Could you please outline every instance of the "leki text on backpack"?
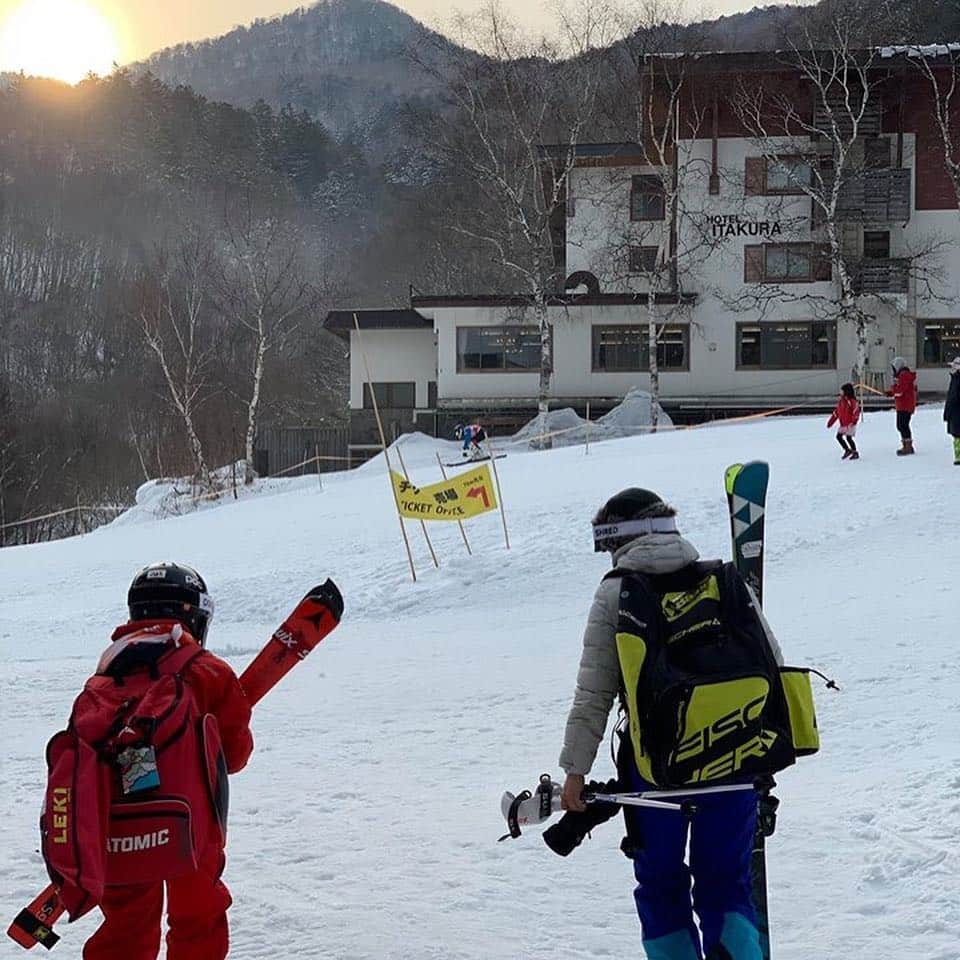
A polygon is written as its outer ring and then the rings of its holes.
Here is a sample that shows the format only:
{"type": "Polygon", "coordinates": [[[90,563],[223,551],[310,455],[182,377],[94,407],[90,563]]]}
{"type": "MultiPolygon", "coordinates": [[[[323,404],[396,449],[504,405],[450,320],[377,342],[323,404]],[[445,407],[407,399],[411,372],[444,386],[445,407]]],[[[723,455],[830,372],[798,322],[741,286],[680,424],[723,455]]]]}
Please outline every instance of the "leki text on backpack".
{"type": "Polygon", "coordinates": [[[89,679],[74,704],[68,727],[53,737],[47,747],[48,782],[41,824],[42,851],[49,874],[72,921],[101,902],[105,886],[164,881],[196,870],[198,858],[210,842],[223,843],[228,796],[227,773],[215,717],[201,714],[182,672],[205,652],[177,626],[151,626],[115,642],[102,656],[96,675],[89,679]]]}

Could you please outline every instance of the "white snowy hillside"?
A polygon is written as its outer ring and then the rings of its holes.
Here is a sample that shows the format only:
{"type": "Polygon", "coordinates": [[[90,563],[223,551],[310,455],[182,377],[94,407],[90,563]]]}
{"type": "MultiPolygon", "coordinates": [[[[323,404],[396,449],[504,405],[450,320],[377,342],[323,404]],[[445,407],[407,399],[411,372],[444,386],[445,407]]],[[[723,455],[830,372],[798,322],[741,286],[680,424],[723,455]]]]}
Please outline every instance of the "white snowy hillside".
{"type": "MultiPolygon", "coordinates": [[[[36,834],[45,741],[65,721],[73,698],[124,612],[125,588],[136,569],[153,559],[179,559],[202,570],[218,601],[210,645],[240,669],[307,589],[330,574],[341,587],[348,607],[341,627],[258,706],[254,720],[258,751],[233,786],[227,881],[233,893],[231,956],[243,960],[517,960],[578,960],[640,956],[631,865],[617,850],[623,828],[612,820],[566,860],[551,854],[532,827],[520,840],[501,843],[500,794],[534,786],[540,772],[554,773],[580,652],[581,626],[608,558],[593,554],[589,521],[600,502],[627,485],[649,486],[678,507],[682,531],[708,556],[730,556],[722,470],[731,462],[766,458],[772,465],[767,520],[766,610],[790,662],[817,666],[840,682],[842,693],[818,692],[823,750],[780,776],[781,815],[778,832],[768,845],[772,931],[776,960],[849,960],[861,957],[950,960],[960,957],[960,671],[957,648],[957,503],[960,478],[937,408],[914,417],[917,456],[898,459],[893,413],[869,414],[858,437],[863,459],[846,463],[823,418],[796,418],[656,434],[538,453],[511,452],[498,463],[513,548],[505,551],[499,515],[490,513],[466,526],[475,554],[468,558],[455,525],[429,526],[442,566],[433,570],[417,523],[407,525],[421,579],[411,582],[382,462],[352,472],[271,485],[266,494],[179,518],[120,522],[80,539],[0,551],[0,605],[2,764],[0,768],[0,914],[8,921],[46,884],[36,834]]],[[[402,446],[414,482],[439,480],[434,451],[459,457],[455,445],[415,437],[402,446]]],[[[97,914],[66,926],[54,957],[77,960],[97,914]]],[[[611,776],[609,755],[601,754],[593,775],[611,776]]]]}

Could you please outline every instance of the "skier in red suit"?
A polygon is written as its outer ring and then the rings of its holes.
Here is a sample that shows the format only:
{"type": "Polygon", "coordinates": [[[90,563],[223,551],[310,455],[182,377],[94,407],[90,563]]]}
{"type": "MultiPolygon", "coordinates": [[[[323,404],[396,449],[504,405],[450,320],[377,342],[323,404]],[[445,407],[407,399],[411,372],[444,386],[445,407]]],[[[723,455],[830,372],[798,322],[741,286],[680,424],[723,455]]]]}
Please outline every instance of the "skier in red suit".
{"type": "MultiPolygon", "coordinates": [[[[162,882],[116,886],[108,885],[100,906],[105,920],[84,947],[83,960],[156,960],[159,953],[165,885],[167,901],[167,960],[222,960],[228,955],[229,943],[226,912],[232,901],[228,890],[220,878],[226,862],[221,832],[213,831],[205,849],[200,852],[197,871],[162,882]]],[[[144,637],[182,627],[184,632],[177,631],[178,642],[204,646],[213,606],[202,579],[194,570],[173,564],[154,564],[144,569],[133,581],[128,596],[130,622],[117,628],[113,635],[114,644],[103,659],[144,637]]],[[[227,771],[234,774],[245,766],[254,748],[250,725],[251,708],[230,665],[206,650],[183,670],[183,679],[195,698],[200,715],[210,713],[217,719],[227,771]]]]}
{"type": "Polygon", "coordinates": [[[860,406],[856,398],[853,383],[846,383],[842,385],[838,402],[827,423],[828,428],[832,427],[834,423],[839,422],[837,433],[837,439],[844,451],[842,459],[859,459],[859,455],[854,438],[861,413],[860,406]]]}
{"type": "Polygon", "coordinates": [[[894,378],[892,386],[886,391],[886,395],[894,398],[895,404],[897,429],[901,437],[901,447],[897,452],[898,456],[915,454],[910,422],[917,405],[916,373],[911,370],[903,358],[897,356],[892,363],[894,378]]]}

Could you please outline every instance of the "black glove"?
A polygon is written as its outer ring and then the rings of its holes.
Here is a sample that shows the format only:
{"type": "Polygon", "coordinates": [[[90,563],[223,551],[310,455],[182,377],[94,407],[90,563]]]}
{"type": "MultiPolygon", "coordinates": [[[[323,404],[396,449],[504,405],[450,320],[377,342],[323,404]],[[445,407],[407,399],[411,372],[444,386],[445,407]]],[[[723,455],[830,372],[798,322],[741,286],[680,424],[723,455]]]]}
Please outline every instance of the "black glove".
{"type": "MultiPolygon", "coordinates": [[[[611,819],[618,814],[621,808],[618,803],[604,802],[589,802],[584,812],[568,812],[554,825],[545,830],[542,835],[544,841],[552,851],[561,856],[567,857],[582,841],[585,836],[595,827],[611,819]]],[[[592,781],[585,785],[584,792],[585,797],[595,793],[615,793],[621,788],[618,780],[611,780],[604,783],[592,781]]]]}

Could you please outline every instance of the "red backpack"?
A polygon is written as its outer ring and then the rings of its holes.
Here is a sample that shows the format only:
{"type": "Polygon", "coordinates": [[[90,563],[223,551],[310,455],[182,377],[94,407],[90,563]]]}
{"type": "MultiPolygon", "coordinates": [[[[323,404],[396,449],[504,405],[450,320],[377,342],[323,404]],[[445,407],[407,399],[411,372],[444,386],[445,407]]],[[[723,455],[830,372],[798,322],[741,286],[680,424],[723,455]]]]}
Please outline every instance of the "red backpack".
{"type": "Polygon", "coordinates": [[[208,844],[224,842],[228,796],[227,773],[215,717],[200,714],[194,694],[181,676],[188,665],[205,652],[185,636],[181,626],[155,625],[127,635],[110,646],[74,704],[68,727],[53,737],[47,747],[48,782],[41,824],[42,851],[48,870],[72,921],[99,904],[106,886],[161,881],[192,872],[208,844]]]}

